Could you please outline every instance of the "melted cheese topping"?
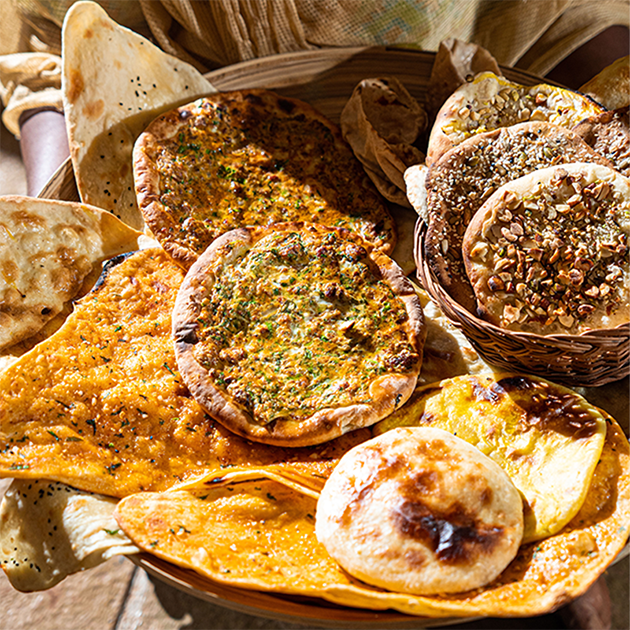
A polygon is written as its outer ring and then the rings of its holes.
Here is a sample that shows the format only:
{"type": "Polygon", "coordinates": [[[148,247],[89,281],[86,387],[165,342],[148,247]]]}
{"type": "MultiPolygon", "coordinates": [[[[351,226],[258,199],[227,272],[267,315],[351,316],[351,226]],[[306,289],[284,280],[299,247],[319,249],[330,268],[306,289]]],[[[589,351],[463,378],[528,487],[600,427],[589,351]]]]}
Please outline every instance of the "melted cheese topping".
{"type": "Polygon", "coordinates": [[[417,367],[419,357],[409,341],[405,327],[408,317],[403,301],[397,297],[363,247],[341,238],[333,231],[323,236],[289,231],[273,233],[260,240],[233,264],[224,265],[201,308],[195,357],[208,371],[215,384],[252,415],[255,422],[265,424],[279,418],[310,416],[315,410],[370,402],[370,384],[375,378],[388,373],[409,373],[417,367]]]}
{"type": "Polygon", "coordinates": [[[168,238],[200,253],[219,235],[237,227],[300,220],[351,229],[379,247],[394,242],[394,233],[387,211],[375,191],[368,187],[365,175],[352,153],[322,120],[307,116],[290,101],[281,99],[277,103],[288,111],[278,113],[258,96],[250,95],[241,102],[224,104],[201,99],[179,113],[186,123],[181,125],[176,135],[160,141],[150,155],[160,176],[159,200],[173,220],[168,238]]]}

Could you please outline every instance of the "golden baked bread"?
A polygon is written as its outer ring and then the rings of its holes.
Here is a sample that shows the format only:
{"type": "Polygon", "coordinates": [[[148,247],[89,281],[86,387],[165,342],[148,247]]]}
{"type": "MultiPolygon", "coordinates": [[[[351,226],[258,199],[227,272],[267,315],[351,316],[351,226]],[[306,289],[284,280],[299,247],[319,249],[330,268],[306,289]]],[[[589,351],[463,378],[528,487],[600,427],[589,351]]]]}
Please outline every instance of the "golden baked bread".
{"type": "Polygon", "coordinates": [[[234,230],[215,240],[190,269],[179,291],[173,314],[173,332],[178,366],[185,384],[210,415],[230,429],[253,440],[287,446],[301,446],[324,442],[347,432],[371,424],[388,415],[411,395],[420,370],[425,331],[421,307],[413,287],[392,260],[349,232],[313,224],[296,223],[234,230]]]}
{"type": "Polygon", "coordinates": [[[134,149],[134,173],[138,203],[149,228],[168,253],[183,266],[189,267],[214,239],[229,230],[241,227],[302,220],[350,229],[386,252],[391,252],[395,241],[395,225],[385,205],[335,125],[306,103],[263,90],[246,90],[218,94],[194,102],[159,117],[141,134],[134,149]]]}
{"type": "Polygon", "coordinates": [[[582,94],[547,84],[524,86],[488,72],[482,72],[456,90],[446,101],[438,113],[430,135],[427,152],[427,165],[432,164],[454,146],[473,135],[527,121],[544,121],[570,128],[583,119],[601,113],[604,108],[582,94]]]}
{"type": "Polygon", "coordinates": [[[444,430],[423,427],[393,429],[354,448],[342,457],[327,481],[318,500],[315,529],[318,540],[346,571],[368,583],[391,591],[426,595],[463,592],[479,588],[495,579],[515,557],[521,542],[523,530],[523,509],[520,494],[502,468],[475,447],[444,430]]]}
{"type": "MultiPolygon", "coordinates": [[[[431,269],[447,292],[460,304],[474,313],[475,301],[461,258],[462,239],[467,226],[475,213],[492,192],[505,183],[538,169],[567,162],[591,162],[610,165],[608,161],[592,149],[574,133],[557,125],[544,122],[527,122],[472,136],[452,149],[430,167],[425,180],[426,198],[426,211],[428,226],[425,241],[424,255],[431,269]]],[[[411,174],[420,167],[412,167],[407,174],[408,194],[412,200],[422,197],[416,190],[416,186],[421,186],[421,181],[413,179],[411,174]]]]}
{"type": "Polygon", "coordinates": [[[467,272],[477,300],[479,313],[487,320],[506,329],[544,334],[578,334],[592,330],[615,328],[630,321],[630,269],[628,243],[630,231],[630,180],[608,167],[583,162],[538,170],[502,186],[481,207],[468,226],[462,244],[462,253],[467,272]]]}

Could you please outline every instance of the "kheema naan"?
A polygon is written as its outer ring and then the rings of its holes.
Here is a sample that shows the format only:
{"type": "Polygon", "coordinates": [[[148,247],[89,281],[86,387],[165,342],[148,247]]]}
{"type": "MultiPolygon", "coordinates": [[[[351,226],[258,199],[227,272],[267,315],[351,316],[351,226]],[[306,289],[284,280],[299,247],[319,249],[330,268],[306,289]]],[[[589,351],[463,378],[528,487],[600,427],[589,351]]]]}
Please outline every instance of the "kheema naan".
{"type": "Polygon", "coordinates": [[[0,264],[2,272],[0,276],[0,350],[4,350],[35,334],[64,309],[68,310],[70,301],[89,288],[99,276],[102,261],[119,254],[138,248],[138,238],[142,235],[102,209],[76,203],[16,196],[0,196],[0,264]]]}
{"type": "Polygon", "coordinates": [[[272,481],[251,482],[225,488],[208,488],[191,494],[184,492],[142,493],[126,498],[118,504],[115,515],[122,529],[141,549],[220,583],[254,589],[322,598],[340,605],[380,610],[393,609],[409,614],[437,617],[486,615],[495,616],[528,616],[546,613],[584,593],[620,552],[627,540],[630,515],[630,457],[627,440],[614,420],[607,418],[606,440],[594,473],[587,498],[578,514],[562,531],[544,540],[522,545],[516,558],[495,581],[483,588],[448,596],[417,596],[389,592],[363,584],[338,568],[318,543],[314,533],[315,501],[272,481]]]}
{"type": "Polygon", "coordinates": [[[136,138],[151,120],[164,111],[216,90],[194,67],[162,51],[148,40],[111,20],[105,11],[95,2],[76,2],[67,12],[62,31],[62,89],[71,156],[80,196],[83,201],[107,209],[133,227],[141,229],[144,224],[136,203],[132,169],[132,150],[136,138]]]}
{"type": "Polygon", "coordinates": [[[0,477],[57,480],[82,490],[120,497],[145,490],[163,490],[200,473],[231,465],[283,464],[327,473],[340,455],[370,434],[360,430],[316,448],[288,449],[253,444],[237,436],[213,421],[192,398],[177,371],[171,335],[171,312],[184,272],[160,249],[146,249],[132,255],[111,270],[98,288],[81,300],[59,331],[0,373],[0,477]]]}

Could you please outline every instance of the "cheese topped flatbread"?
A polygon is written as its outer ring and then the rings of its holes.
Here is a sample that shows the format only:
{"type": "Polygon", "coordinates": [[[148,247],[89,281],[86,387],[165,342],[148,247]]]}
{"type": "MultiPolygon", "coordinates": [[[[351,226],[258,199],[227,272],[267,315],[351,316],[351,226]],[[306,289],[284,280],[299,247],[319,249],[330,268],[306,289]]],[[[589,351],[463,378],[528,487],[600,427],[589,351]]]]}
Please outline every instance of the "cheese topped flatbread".
{"type": "Polygon", "coordinates": [[[266,90],[247,90],[217,94],[174,110],[155,120],[139,138],[134,149],[134,173],[139,205],[149,228],[168,253],[182,265],[189,267],[214,239],[229,230],[241,227],[303,220],[352,230],[385,252],[391,252],[395,241],[395,225],[385,205],[335,125],[305,102],[283,97],[266,90]]]}
{"type": "Polygon", "coordinates": [[[217,239],[190,269],[180,290],[173,314],[173,328],[178,366],[186,385],[211,416],[238,433],[258,441],[291,446],[319,443],[382,419],[411,396],[420,370],[425,331],[421,307],[412,285],[393,261],[348,232],[311,224],[280,224],[275,226],[234,230],[217,239]]]}

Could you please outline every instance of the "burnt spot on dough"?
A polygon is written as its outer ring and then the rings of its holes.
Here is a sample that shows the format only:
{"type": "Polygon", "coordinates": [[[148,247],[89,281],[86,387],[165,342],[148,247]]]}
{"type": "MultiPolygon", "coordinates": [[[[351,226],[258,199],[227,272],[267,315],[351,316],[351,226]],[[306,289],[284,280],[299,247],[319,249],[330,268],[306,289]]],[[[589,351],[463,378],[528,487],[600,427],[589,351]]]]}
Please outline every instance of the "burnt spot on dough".
{"type": "Polygon", "coordinates": [[[474,381],[472,387],[473,395],[476,401],[486,401],[497,405],[506,393],[502,388],[491,387],[487,388],[481,383],[474,381]]]}
{"type": "Polygon", "coordinates": [[[552,385],[538,382],[534,383],[526,376],[514,376],[501,379],[491,386],[497,393],[502,392],[512,398],[513,402],[524,411],[522,421],[543,431],[552,431],[574,439],[587,439],[596,433],[598,425],[598,417],[589,409],[582,404],[580,399],[571,391],[564,392],[552,385]]]}
{"type": "Polygon", "coordinates": [[[406,536],[422,542],[430,548],[438,559],[446,564],[465,564],[481,555],[490,554],[502,538],[504,528],[487,526],[481,523],[458,502],[443,510],[435,510],[416,497],[412,499],[404,498],[392,512],[392,521],[397,529],[406,536]]]}

